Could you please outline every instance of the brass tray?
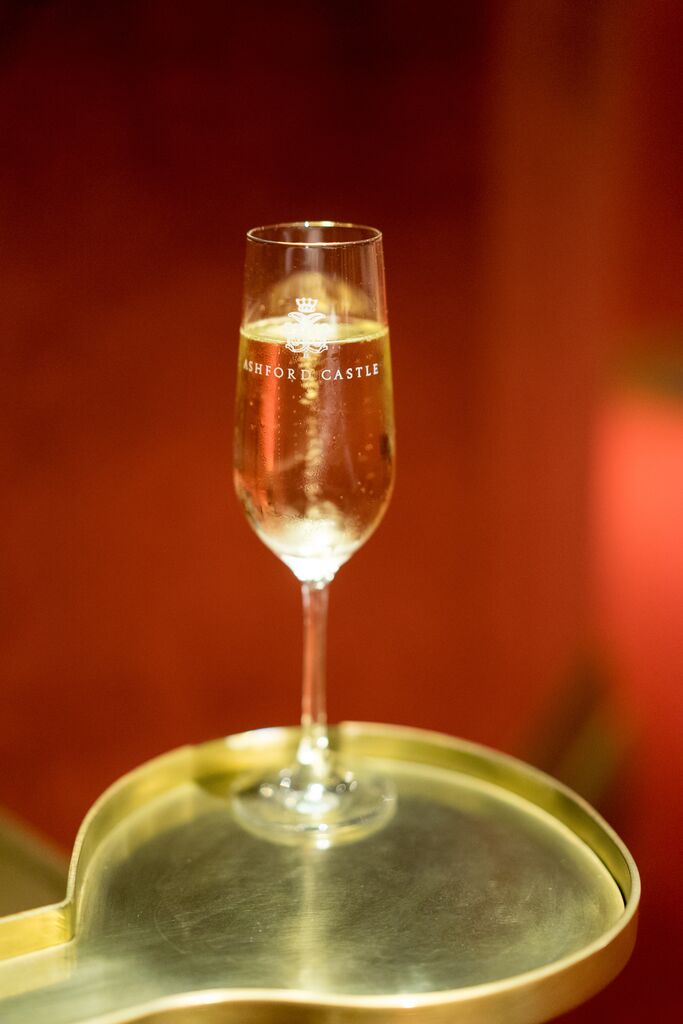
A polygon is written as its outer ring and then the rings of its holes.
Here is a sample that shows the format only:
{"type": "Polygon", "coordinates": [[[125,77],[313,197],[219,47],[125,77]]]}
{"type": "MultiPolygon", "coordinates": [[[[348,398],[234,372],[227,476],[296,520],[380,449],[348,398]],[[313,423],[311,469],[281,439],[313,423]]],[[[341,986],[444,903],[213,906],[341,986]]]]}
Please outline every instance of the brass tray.
{"type": "Polygon", "coordinates": [[[350,759],[367,759],[395,779],[399,796],[397,813],[384,829],[358,841],[326,850],[272,843],[246,834],[232,818],[227,794],[237,774],[291,761],[298,735],[297,729],[268,729],[177,749],[144,765],[117,781],[91,808],[76,839],[64,902],[0,919],[0,1019],[5,1024],[195,1024],[289,1022],[343,1024],[347,1021],[532,1024],[550,1019],[587,999],[613,978],[626,963],[635,939],[639,881],[635,864],[621,841],[585,802],[546,775],[502,754],[439,734],[395,726],[346,723],[333,730],[333,742],[350,759]]]}

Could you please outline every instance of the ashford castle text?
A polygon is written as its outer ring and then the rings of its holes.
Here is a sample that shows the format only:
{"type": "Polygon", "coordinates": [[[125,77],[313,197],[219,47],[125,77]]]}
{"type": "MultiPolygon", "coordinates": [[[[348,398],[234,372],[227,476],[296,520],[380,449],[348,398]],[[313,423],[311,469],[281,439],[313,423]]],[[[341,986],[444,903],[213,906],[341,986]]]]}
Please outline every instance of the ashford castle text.
{"type": "Polygon", "coordinates": [[[325,368],[318,372],[310,368],[287,368],[277,365],[259,362],[244,358],[242,369],[247,372],[277,379],[308,381],[318,379],[325,381],[342,381],[374,376],[380,374],[380,366],[378,362],[342,369],[325,368]]]}

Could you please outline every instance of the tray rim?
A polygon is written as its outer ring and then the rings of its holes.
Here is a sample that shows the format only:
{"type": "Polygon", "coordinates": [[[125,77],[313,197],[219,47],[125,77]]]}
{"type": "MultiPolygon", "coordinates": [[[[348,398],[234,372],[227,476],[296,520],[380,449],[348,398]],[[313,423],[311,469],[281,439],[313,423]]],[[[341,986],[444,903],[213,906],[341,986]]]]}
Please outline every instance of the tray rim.
{"type": "MultiPolygon", "coordinates": [[[[330,729],[334,746],[354,748],[354,756],[390,757],[389,751],[412,745],[418,763],[437,766],[425,753],[438,751],[443,760],[465,760],[451,769],[491,781],[548,812],[572,830],[598,857],[619,887],[625,907],[617,921],[592,943],[547,965],[480,985],[433,992],[378,996],[315,995],[288,989],[204,989],[155,1000],[131,1010],[111,1013],[91,1019],[102,1024],[140,1021],[163,1010],[220,1003],[233,1006],[312,1007],[331,1013],[345,1008],[356,1015],[365,1011],[377,1019],[377,1010],[390,1014],[385,1020],[408,1019],[407,1014],[459,1006],[474,1011],[461,1019],[474,1022],[488,1020],[494,1007],[510,1022],[540,1022],[580,1004],[607,984],[626,964],[635,942],[641,882],[635,861],[619,836],[583,798],[549,775],[512,756],[474,742],[415,727],[377,723],[344,722],[330,729]],[[559,800],[563,811],[577,813],[584,835],[546,803],[559,800]],[[586,837],[586,828],[602,841],[602,852],[586,837]],[[612,865],[605,858],[605,850],[611,853],[612,865]],[[530,1002],[533,1006],[533,1017],[528,1016],[530,1002]],[[615,858],[622,877],[615,872],[615,858]],[[525,1015],[516,1015],[521,1006],[525,1015]]],[[[232,758],[252,760],[261,767],[269,756],[278,761],[284,748],[294,749],[299,730],[292,726],[273,726],[179,747],[148,760],[119,778],[98,797],[85,816],[78,831],[71,856],[65,897],[61,902],[0,918],[0,961],[67,943],[74,937],[78,905],[78,888],[94,850],[125,815],[183,783],[202,780],[232,758]]]]}

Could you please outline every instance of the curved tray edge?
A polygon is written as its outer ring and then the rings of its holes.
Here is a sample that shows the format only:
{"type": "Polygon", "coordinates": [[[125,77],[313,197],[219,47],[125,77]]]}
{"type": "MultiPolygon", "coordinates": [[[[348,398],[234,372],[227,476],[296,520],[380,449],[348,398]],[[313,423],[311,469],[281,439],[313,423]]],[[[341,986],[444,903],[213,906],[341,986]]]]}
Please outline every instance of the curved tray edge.
{"type": "MultiPolygon", "coordinates": [[[[610,930],[591,945],[552,965],[484,986],[408,999],[365,997],[315,1000],[303,993],[263,991],[196,992],[158,1001],[137,1011],[99,1017],[97,1024],[170,1022],[192,1005],[201,1021],[272,1021],[296,1007],[303,1022],[332,1022],[342,1008],[381,1024],[399,1020],[451,1021],[454,1007],[458,1006],[458,1022],[490,1020],[482,1011],[510,1024],[537,1024],[584,1002],[616,976],[628,960],[635,942],[640,882],[635,862],[619,837],[583,799],[552,778],[514,758],[479,745],[434,732],[402,726],[349,722],[332,729],[333,743],[357,756],[404,759],[409,745],[411,760],[462,772],[498,784],[547,811],[571,828],[598,856],[615,879],[624,897],[624,913],[610,930]]],[[[290,756],[297,743],[298,729],[278,726],[179,748],[148,761],[120,778],[101,795],[87,813],[77,835],[70,864],[66,896],[61,903],[0,918],[0,958],[10,958],[67,942],[73,937],[78,903],[78,890],[94,850],[124,817],[179,784],[197,781],[216,773],[246,769],[263,763],[264,753],[277,763],[290,756]]]]}

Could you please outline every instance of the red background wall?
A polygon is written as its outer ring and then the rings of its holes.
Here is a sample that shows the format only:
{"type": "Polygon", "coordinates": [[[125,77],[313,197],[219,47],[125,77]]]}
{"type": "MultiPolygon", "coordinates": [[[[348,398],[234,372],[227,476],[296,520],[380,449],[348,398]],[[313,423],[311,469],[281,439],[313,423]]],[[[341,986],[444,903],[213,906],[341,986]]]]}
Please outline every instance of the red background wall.
{"type": "Polygon", "coordinates": [[[381,720],[442,729],[516,753],[559,773],[597,802],[630,844],[644,873],[642,941],[621,981],[567,1020],[634,1022],[675,1006],[674,949],[681,939],[680,798],[683,651],[683,405],[681,398],[681,164],[676,142],[681,105],[681,8],[673,1],[576,4],[564,0],[430,5],[388,3],[141,3],[5,3],[0,12],[0,223],[2,227],[2,729],[0,733],[0,800],[68,847],[89,804],[109,782],[141,761],[174,746],[256,726],[295,721],[298,711],[300,616],[296,582],[250,532],[232,494],[230,447],[244,230],[273,220],[326,217],[378,224],[385,232],[397,413],[399,476],[392,506],[379,532],[335,580],[330,604],[330,717],[381,720]]]}

